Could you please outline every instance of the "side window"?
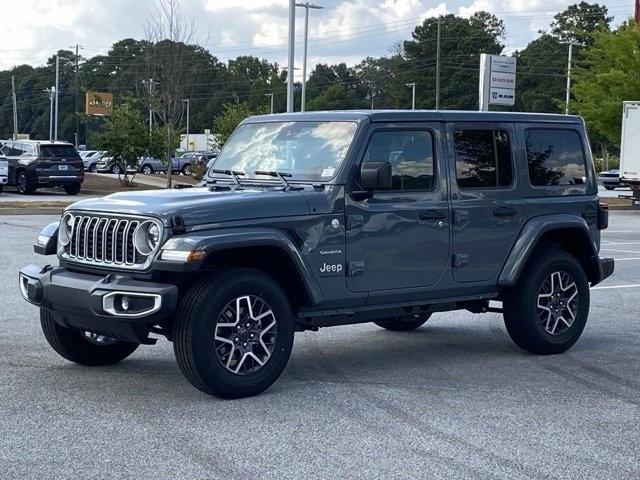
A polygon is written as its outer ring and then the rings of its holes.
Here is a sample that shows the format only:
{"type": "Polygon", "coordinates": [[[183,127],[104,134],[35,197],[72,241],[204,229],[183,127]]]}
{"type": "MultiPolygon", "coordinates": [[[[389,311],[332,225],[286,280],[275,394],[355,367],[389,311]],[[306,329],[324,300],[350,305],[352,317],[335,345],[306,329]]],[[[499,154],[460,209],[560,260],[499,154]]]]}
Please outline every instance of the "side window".
{"type": "Polygon", "coordinates": [[[12,156],[19,156],[23,154],[24,152],[22,143],[14,143],[11,150],[12,150],[11,153],[12,156]]]}
{"type": "Polygon", "coordinates": [[[389,162],[392,167],[392,190],[420,190],[424,191],[433,190],[435,185],[435,166],[433,142],[433,135],[427,131],[378,131],[370,139],[364,158],[364,162],[389,162]]]}
{"type": "Polygon", "coordinates": [[[532,186],[548,186],[581,185],[586,184],[586,163],[581,140],[578,132],[572,130],[550,129],[530,129],[525,131],[525,138],[530,182],[532,186]]]}
{"type": "Polygon", "coordinates": [[[507,187],[512,184],[513,174],[509,136],[505,130],[455,130],[454,135],[454,141],[456,164],[456,174],[458,186],[463,189],[477,189],[507,187]]]}

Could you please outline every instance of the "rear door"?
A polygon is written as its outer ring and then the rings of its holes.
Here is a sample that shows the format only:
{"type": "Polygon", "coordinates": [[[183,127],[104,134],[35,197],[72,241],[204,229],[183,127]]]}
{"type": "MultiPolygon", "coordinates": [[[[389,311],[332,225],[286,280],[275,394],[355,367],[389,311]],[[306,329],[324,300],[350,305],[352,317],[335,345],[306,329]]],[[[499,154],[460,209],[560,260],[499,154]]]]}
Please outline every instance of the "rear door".
{"type": "Polygon", "coordinates": [[[347,230],[346,254],[347,260],[347,286],[351,291],[360,292],[428,287],[436,284],[448,264],[450,244],[450,207],[447,194],[446,171],[442,168],[444,157],[442,146],[444,134],[442,124],[380,124],[372,127],[362,161],[386,161],[392,164],[393,189],[375,191],[370,198],[362,199],[346,196],[347,230]]]}
{"type": "Polygon", "coordinates": [[[470,123],[452,123],[447,125],[452,158],[450,164],[452,216],[453,220],[452,234],[453,250],[453,278],[460,283],[489,281],[497,277],[524,221],[524,210],[521,188],[516,171],[516,136],[513,124],[489,123],[476,124],[470,123]]]}

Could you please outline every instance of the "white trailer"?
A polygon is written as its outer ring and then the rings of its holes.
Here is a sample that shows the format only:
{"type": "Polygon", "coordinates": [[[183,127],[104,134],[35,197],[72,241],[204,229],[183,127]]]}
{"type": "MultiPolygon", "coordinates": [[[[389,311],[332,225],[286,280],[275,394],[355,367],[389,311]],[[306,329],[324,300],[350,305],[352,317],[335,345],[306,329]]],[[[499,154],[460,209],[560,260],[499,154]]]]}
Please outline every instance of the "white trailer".
{"type": "Polygon", "coordinates": [[[621,181],[631,184],[636,183],[640,184],[640,102],[624,102],[623,107],[623,112],[621,142],[620,171],[621,181]]]}

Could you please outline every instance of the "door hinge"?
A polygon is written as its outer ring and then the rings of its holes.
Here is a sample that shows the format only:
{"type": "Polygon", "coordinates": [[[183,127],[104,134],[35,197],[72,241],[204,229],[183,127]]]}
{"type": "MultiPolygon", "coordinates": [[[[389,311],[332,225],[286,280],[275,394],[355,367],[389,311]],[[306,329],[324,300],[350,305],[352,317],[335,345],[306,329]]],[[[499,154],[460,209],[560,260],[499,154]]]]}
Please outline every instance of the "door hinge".
{"type": "Polygon", "coordinates": [[[364,272],[365,266],[364,262],[360,261],[351,261],[353,262],[348,262],[347,267],[347,275],[350,277],[358,276],[363,274],[364,272]]]}
{"type": "Polygon", "coordinates": [[[470,261],[470,258],[468,254],[454,254],[453,257],[453,266],[454,268],[458,268],[466,266],[468,266],[470,261]]]}

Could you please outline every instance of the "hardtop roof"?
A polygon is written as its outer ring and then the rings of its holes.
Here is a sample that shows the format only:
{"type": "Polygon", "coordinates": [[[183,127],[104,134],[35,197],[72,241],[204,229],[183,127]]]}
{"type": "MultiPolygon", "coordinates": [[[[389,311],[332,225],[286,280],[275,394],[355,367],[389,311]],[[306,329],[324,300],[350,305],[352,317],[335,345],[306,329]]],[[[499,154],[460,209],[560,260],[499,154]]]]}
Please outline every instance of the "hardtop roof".
{"type": "Polygon", "coordinates": [[[254,123],[278,121],[355,121],[360,122],[368,119],[372,122],[431,122],[435,121],[448,122],[458,122],[462,121],[473,122],[527,122],[564,123],[581,124],[582,120],[580,116],[542,113],[514,112],[504,112],[436,110],[346,110],[340,111],[301,112],[263,115],[249,117],[242,123],[254,123]]]}

